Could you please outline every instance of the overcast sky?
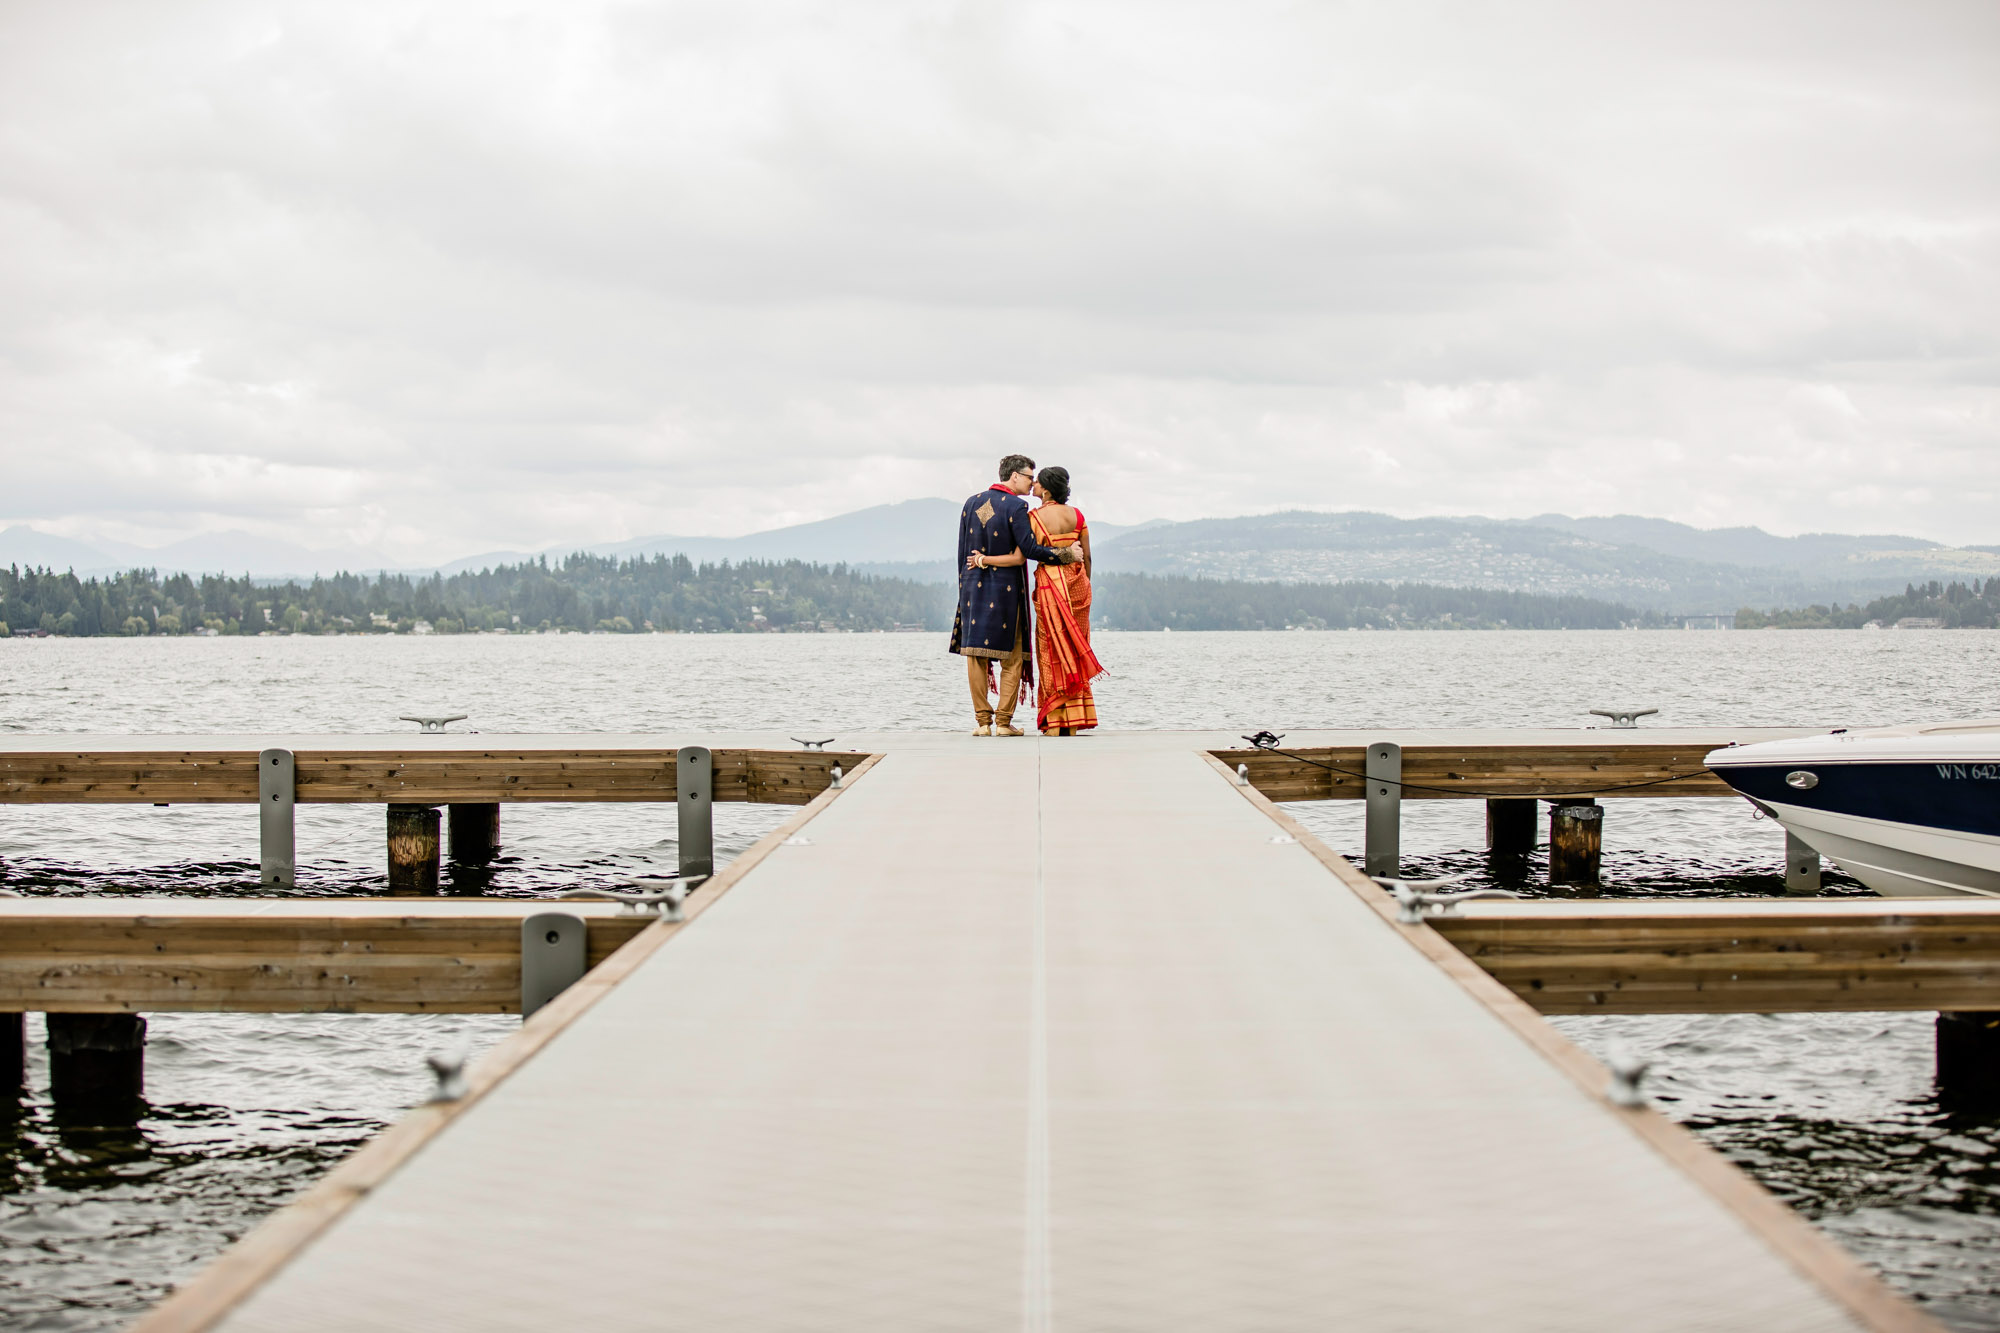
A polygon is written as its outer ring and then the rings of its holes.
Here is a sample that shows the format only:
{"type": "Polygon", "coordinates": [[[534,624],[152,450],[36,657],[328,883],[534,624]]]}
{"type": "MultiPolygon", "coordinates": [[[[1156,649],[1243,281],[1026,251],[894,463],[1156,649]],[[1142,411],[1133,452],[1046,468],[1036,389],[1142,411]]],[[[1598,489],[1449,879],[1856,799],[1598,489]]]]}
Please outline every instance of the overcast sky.
{"type": "Polygon", "coordinates": [[[61,3],[0,2],[0,522],[151,544],[225,528],[424,561],[504,546],[750,531],[919,495],[964,496],[1012,449],[1070,467],[1086,513],[1125,522],[1310,507],[1429,514],[1635,513],[1780,531],[1902,531],[1953,542],[2000,540],[2000,5],[1927,3],[1169,3],[326,3],[61,3]]]}

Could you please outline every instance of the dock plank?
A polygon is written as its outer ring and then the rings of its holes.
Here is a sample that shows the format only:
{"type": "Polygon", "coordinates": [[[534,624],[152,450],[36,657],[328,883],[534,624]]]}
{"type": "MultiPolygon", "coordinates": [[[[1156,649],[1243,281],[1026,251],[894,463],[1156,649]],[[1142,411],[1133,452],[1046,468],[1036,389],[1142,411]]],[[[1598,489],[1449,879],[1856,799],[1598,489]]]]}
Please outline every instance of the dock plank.
{"type": "Polygon", "coordinates": [[[2000,901],[1897,903],[1868,900],[1825,904],[1808,902],[1663,904],[1637,902],[1468,904],[1459,916],[1433,919],[1433,928],[1542,1014],[1942,1010],[2000,1010],[2000,901]]]}
{"type": "MultiPolygon", "coordinates": [[[[1718,731],[1712,737],[1676,742],[1605,742],[1599,732],[1588,739],[1484,744],[1410,744],[1402,749],[1402,797],[1409,800],[1556,797],[1670,798],[1734,796],[1735,792],[1703,764],[1704,755],[1742,734],[1718,731]]],[[[1232,769],[1245,765],[1251,784],[1273,801],[1362,799],[1365,745],[1338,747],[1285,747],[1286,753],[1244,748],[1217,749],[1214,756],[1232,769]]]]}
{"type": "MultiPolygon", "coordinates": [[[[676,800],[676,747],[654,748],[583,744],[571,736],[567,748],[404,744],[394,748],[296,748],[296,799],[303,803],[666,802],[676,800]]],[[[183,750],[78,749],[0,749],[0,803],[255,803],[258,798],[258,750],[191,747],[183,750]]],[[[853,773],[866,753],[722,749],[714,752],[714,800],[802,805],[826,788],[835,765],[853,773]]]]}
{"type": "Polygon", "coordinates": [[[293,911],[227,914],[217,908],[191,913],[172,903],[154,903],[142,914],[96,902],[95,909],[48,912],[29,899],[0,905],[0,1011],[83,1012],[344,1012],[519,1013],[521,920],[534,911],[570,911],[586,922],[586,966],[595,967],[651,922],[650,918],[621,915],[613,907],[566,902],[502,902],[498,910],[441,912],[410,905],[292,903],[293,911]]]}

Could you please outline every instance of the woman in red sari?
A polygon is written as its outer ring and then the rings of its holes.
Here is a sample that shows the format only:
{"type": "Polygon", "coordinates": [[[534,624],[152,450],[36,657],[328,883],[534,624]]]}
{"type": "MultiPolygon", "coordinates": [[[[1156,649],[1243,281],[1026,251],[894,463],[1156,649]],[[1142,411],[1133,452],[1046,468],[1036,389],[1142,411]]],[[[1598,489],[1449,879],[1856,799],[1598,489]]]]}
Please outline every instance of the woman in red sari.
{"type": "Polygon", "coordinates": [[[1065,468],[1048,466],[1040,471],[1032,492],[1041,503],[1028,517],[1038,540],[1053,548],[1081,544],[1082,560],[1067,565],[1037,564],[1033,589],[1036,670],[1038,694],[1037,724],[1042,733],[1069,736],[1099,725],[1090,681],[1105,670],[1090,648],[1091,562],[1089,535],[1084,515],[1068,504],[1070,479],[1065,468]]]}

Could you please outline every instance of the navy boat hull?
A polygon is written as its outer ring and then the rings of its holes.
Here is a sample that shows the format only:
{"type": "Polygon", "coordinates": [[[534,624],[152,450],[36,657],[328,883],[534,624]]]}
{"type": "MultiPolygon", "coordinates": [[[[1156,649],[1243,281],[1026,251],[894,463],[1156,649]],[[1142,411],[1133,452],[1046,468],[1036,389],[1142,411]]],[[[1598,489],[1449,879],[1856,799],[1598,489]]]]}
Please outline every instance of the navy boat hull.
{"type": "Polygon", "coordinates": [[[1884,896],[2000,896],[2000,722],[1983,721],[1819,735],[1716,750],[1706,757],[1707,766],[1814,849],[1884,896]]]}

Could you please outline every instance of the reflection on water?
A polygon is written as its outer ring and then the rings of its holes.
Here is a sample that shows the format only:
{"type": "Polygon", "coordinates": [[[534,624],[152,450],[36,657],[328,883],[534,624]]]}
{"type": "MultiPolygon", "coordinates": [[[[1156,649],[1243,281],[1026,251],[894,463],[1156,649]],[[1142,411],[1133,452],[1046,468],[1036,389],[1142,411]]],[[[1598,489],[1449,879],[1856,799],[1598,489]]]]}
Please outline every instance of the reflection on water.
{"type": "Polygon", "coordinates": [[[93,1128],[59,1125],[39,1100],[0,1118],[0,1170],[6,1186],[0,1205],[0,1286],[11,1327],[74,1328],[99,1326],[144,1309],[163,1276],[188,1270],[243,1229],[248,1218],[278,1205],[373,1132],[375,1121],[350,1118],[329,1126],[327,1117],[308,1117],[275,1138],[230,1107],[152,1106],[138,1126],[93,1128]]]}
{"type": "Polygon", "coordinates": [[[1884,1014],[1682,1015],[1551,1018],[1551,1022],[1600,1058],[1614,1047],[1649,1052],[1657,1061],[1647,1083],[1658,1104],[1822,1227],[1953,1328],[2000,1329],[2000,1116],[1950,1113],[1939,1105],[1933,1078],[1931,1013],[1884,1014]]]}
{"type": "MultiPolygon", "coordinates": [[[[398,714],[445,706],[487,732],[766,729],[818,736],[856,730],[962,727],[962,670],[935,635],[0,641],[0,731],[208,733],[396,731],[398,714]]],[[[12,1112],[0,1101],[0,1317],[10,1328],[99,1329],[118,1326],[430,1090],[423,1055],[466,1042],[481,1050],[518,1025],[507,1016],[151,1014],[145,1114],[132,1128],[57,1126],[49,1112],[39,1021],[31,1021],[31,1094],[12,1112]]],[[[1660,705],[1659,724],[1861,725],[1988,712],[2000,632],[1926,634],[1100,634],[1097,647],[1115,673],[1097,692],[1108,726],[1287,730],[1312,726],[1577,726],[1591,705],[1660,705]]],[[[1553,1021],[1594,1052],[1616,1045],[1653,1054],[1658,1102],[1956,1328],[2000,1329],[2000,1119],[1945,1113],[1933,1094],[1930,1014],[1558,1018],[1553,1021]]],[[[30,895],[133,892],[255,897],[256,811],[247,807],[38,807],[0,807],[0,883],[30,895]]],[[[1605,897],[1764,896],[1781,892],[1782,832],[1738,801],[1606,801],[1605,897]]],[[[672,806],[506,806],[502,858],[483,874],[448,868],[445,891],[537,896],[675,864],[672,806]]],[[[1507,865],[1487,861],[1479,802],[1413,801],[1404,806],[1405,867],[1546,894],[1544,853],[1507,865]]],[[[300,894],[346,896],[384,889],[380,807],[299,807],[300,894]]],[[[717,854],[732,857],[789,815],[781,807],[716,806],[717,854]]],[[[1332,846],[1359,854],[1362,810],[1349,803],[1290,807],[1332,846]]],[[[1863,892],[1831,871],[1829,893],[1863,892]]]]}
{"type": "Polygon", "coordinates": [[[103,1329],[125,1323],[273,1209],[289,1199],[429,1091],[421,1054],[465,1042],[481,1050],[518,1024],[506,1016],[153,1014],[149,1016],[146,1101],[136,1125],[98,1126],[61,1123],[45,1097],[48,1080],[39,1020],[30,1018],[30,1096],[0,1106],[0,1310],[9,1329],[103,1329]]]}

